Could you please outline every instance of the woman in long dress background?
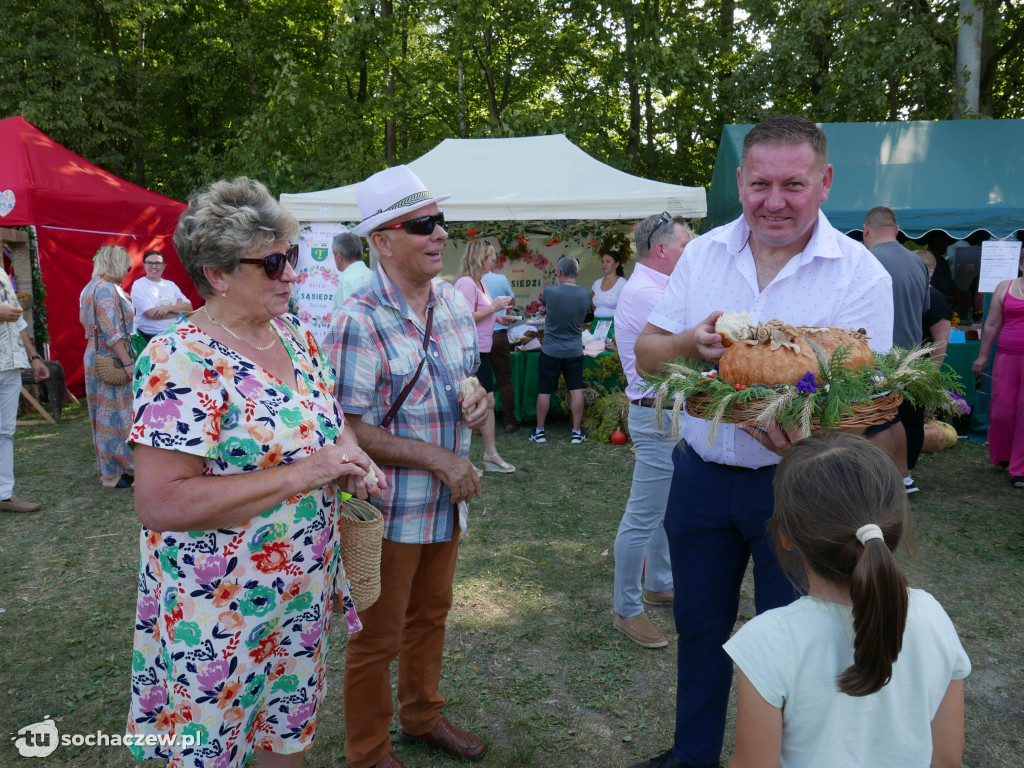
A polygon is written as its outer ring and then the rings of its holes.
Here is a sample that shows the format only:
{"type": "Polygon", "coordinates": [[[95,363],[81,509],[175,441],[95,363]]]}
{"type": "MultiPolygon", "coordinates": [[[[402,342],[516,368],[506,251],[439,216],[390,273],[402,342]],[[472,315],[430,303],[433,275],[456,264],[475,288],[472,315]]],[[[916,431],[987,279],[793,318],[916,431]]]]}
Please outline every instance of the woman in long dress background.
{"type": "Polygon", "coordinates": [[[120,286],[131,266],[131,259],[126,249],[115,245],[104,245],[96,252],[92,277],[82,293],[81,319],[85,330],[87,344],[83,359],[86,392],[100,481],[104,488],[130,488],[133,481],[133,456],[127,441],[132,424],[132,398],[130,382],[120,385],[106,383],[97,376],[94,363],[99,356],[112,358],[131,375],[133,363],[129,338],[132,332],[133,316],[131,301],[120,286]]]}

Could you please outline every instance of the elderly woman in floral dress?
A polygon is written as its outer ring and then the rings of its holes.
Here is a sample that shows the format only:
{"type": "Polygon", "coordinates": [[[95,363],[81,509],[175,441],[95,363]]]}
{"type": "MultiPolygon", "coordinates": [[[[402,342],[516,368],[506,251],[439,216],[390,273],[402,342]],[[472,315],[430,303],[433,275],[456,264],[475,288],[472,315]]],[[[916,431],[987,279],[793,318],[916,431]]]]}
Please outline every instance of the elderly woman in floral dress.
{"type": "Polygon", "coordinates": [[[260,183],[243,178],[218,182],[191,200],[175,232],[175,247],[207,305],[150,343],[136,364],[134,431],[137,513],[143,524],[129,731],[139,740],[160,735],[171,745],[134,744],[136,758],[165,758],[171,766],[240,767],[254,752],[259,766],[299,766],[314,737],[318,707],[323,699],[332,599],[337,582],[339,605],[350,633],[362,628],[350,599],[339,553],[337,520],[339,487],[362,497],[379,494],[384,476],[361,450],[336,407],[333,373],[310,332],[285,315],[294,274],[296,250],[288,244],[300,227],[260,183]]]}

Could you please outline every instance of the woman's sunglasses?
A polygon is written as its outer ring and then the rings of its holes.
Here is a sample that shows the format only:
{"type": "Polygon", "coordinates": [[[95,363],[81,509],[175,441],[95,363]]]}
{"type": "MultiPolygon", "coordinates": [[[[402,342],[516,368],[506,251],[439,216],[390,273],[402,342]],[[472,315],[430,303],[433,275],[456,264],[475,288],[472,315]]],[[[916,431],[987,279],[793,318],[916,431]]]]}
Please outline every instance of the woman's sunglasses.
{"type": "Polygon", "coordinates": [[[239,258],[239,263],[252,264],[261,264],[268,278],[274,280],[279,280],[285,272],[285,263],[290,264],[293,269],[296,267],[298,258],[298,244],[292,244],[285,253],[272,253],[262,258],[239,258]]]}
{"type": "Polygon", "coordinates": [[[409,220],[393,224],[380,227],[375,231],[404,229],[407,233],[415,235],[428,235],[432,234],[436,226],[445,226],[445,218],[443,212],[437,214],[419,217],[409,220]]]}

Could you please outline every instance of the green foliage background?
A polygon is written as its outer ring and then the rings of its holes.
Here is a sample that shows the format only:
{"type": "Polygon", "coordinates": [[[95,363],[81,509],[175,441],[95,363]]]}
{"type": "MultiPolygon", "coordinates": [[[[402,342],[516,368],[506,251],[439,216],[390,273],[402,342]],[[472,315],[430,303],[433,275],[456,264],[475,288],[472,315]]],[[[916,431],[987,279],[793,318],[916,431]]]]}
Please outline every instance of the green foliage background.
{"type": "MultiPolygon", "coordinates": [[[[124,178],[179,199],[213,179],[244,172],[265,181],[278,194],[349,184],[387,165],[414,159],[446,137],[502,137],[562,132],[591,154],[625,171],[671,183],[708,184],[723,124],[755,121],[766,112],[794,111],[825,122],[948,118],[962,113],[960,93],[954,84],[958,2],[947,0],[450,0],[0,0],[0,18],[4,18],[5,60],[0,76],[0,115],[22,115],[67,147],[124,178]]],[[[1022,116],[1022,10],[1007,0],[983,1],[985,38],[981,114],[996,117],[1022,116]]]]}

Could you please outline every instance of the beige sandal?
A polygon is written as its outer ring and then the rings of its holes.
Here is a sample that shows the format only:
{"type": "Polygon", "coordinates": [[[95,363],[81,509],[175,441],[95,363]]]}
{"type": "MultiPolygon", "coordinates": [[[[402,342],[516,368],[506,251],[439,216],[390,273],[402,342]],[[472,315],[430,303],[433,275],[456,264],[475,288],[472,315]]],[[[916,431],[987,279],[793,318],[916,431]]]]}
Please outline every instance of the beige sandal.
{"type": "Polygon", "coordinates": [[[483,454],[485,470],[503,473],[511,473],[516,471],[516,467],[503,460],[497,455],[493,455],[483,454]]]}

